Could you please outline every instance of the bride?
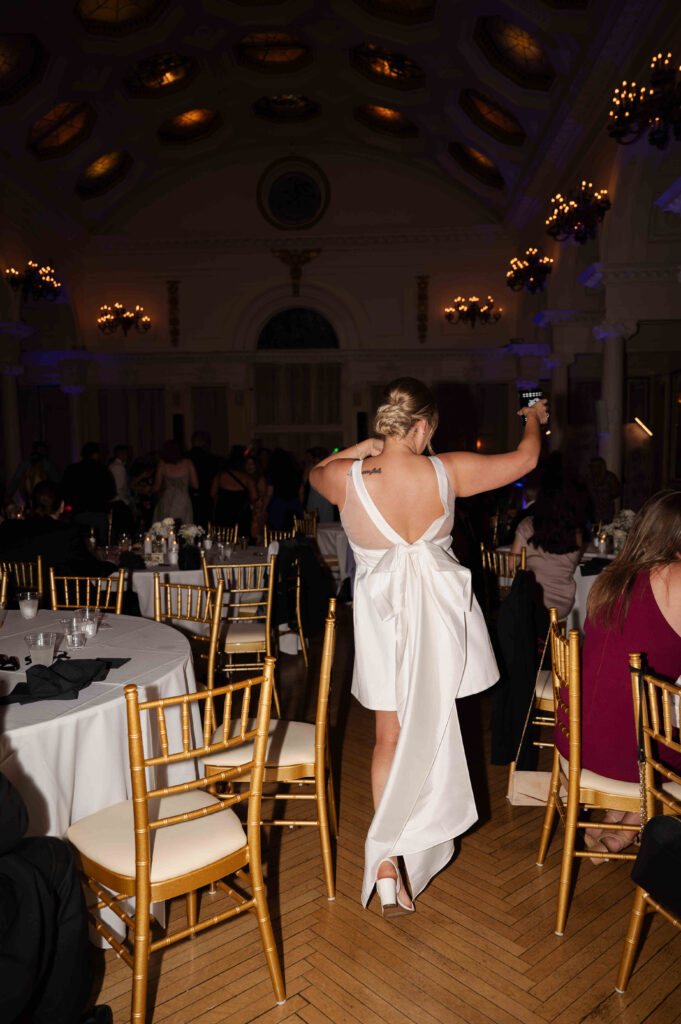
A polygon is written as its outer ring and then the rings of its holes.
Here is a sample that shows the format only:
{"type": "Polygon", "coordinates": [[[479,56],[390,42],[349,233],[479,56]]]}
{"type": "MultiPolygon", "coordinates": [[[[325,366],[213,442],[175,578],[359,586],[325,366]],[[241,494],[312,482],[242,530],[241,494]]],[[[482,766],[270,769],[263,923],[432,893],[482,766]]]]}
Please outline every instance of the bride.
{"type": "Polygon", "coordinates": [[[329,456],[310,470],[310,485],[338,507],[356,560],[354,607],[355,661],[352,691],[360,703],[376,712],[376,739],[370,770],[375,813],[366,840],[362,902],[366,905],[376,884],[385,918],[413,912],[412,900],[453,855],[453,840],[478,819],[456,712],[455,700],[483,690],[497,681],[498,673],[481,610],[473,596],[469,571],[461,566],[450,551],[455,495],[463,497],[504,486],[530,471],[538,460],[541,442],[540,425],[549,419],[545,400],[518,412],[526,417],[525,433],[517,448],[508,454],[484,456],[467,452],[433,455],[430,442],[439,420],[433,393],[419,381],[405,376],[388,385],[373,424],[377,435],[329,456]],[[399,871],[400,856],[409,884],[411,899],[399,871]]]}

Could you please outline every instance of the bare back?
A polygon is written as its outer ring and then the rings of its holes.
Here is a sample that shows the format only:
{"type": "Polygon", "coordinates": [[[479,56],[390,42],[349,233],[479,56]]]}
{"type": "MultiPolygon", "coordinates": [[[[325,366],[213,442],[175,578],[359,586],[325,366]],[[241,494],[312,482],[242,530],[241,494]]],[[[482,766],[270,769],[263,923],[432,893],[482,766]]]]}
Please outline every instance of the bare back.
{"type": "MultiPolygon", "coordinates": [[[[435,467],[431,459],[421,456],[394,454],[386,454],[363,461],[361,468],[361,479],[370,500],[388,526],[408,545],[420,540],[436,520],[443,520],[437,535],[447,535],[451,530],[453,510],[444,505],[435,467]]],[[[382,532],[379,525],[367,517],[364,503],[351,474],[347,477],[346,498],[341,513],[342,522],[352,541],[362,548],[383,548],[394,542],[382,532]]]]}

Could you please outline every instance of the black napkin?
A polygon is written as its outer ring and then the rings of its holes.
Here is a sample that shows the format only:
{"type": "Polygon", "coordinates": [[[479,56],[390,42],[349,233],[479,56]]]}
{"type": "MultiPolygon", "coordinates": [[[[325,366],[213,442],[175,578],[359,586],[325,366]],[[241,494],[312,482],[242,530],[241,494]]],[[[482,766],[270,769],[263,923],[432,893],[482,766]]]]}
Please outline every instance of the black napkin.
{"type": "Polygon", "coordinates": [[[580,564],[580,572],[582,576],[590,576],[597,575],[606,567],[611,564],[611,560],[604,558],[600,558],[596,557],[584,562],[580,564]]]}
{"type": "Polygon", "coordinates": [[[180,570],[197,570],[201,568],[201,557],[198,548],[192,544],[184,544],[180,546],[178,556],[178,566],[180,570]]]}
{"type": "Polygon", "coordinates": [[[0,705],[15,703],[23,704],[43,700],[77,700],[78,693],[92,682],[105,679],[110,669],[119,667],[131,660],[127,658],[110,658],[108,659],[86,659],[54,662],[52,666],[34,665],[27,670],[25,683],[18,683],[10,694],[0,699],[0,705]]]}

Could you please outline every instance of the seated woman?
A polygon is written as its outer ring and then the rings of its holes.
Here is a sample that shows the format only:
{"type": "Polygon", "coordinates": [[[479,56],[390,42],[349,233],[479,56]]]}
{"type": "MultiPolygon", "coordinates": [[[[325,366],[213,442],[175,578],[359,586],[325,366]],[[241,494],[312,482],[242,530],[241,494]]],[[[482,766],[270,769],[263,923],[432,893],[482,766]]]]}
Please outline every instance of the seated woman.
{"type": "MultiPolygon", "coordinates": [[[[582,714],[582,766],[603,776],[628,782],[638,782],[637,744],[628,661],[630,652],[646,654],[650,670],[673,681],[681,675],[681,491],[665,490],[651,497],[638,513],[620,554],[599,576],[589,594],[583,651],[582,714]]],[[[640,822],[639,814],[608,810],[603,821],[606,827],[589,830],[586,835],[587,847],[617,854],[635,838],[640,822]],[[637,826],[631,830],[607,830],[607,824],[616,822],[637,826]]],[[[568,757],[567,747],[562,748],[559,735],[558,747],[568,757]]],[[[677,760],[670,757],[668,762],[677,766],[677,760]]]]}
{"type": "Polygon", "coordinates": [[[579,516],[572,488],[561,478],[552,474],[543,478],[536,497],[533,516],[522,519],[517,528],[511,549],[513,553],[520,554],[522,546],[526,548],[526,567],[533,573],[541,594],[542,603],[546,609],[556,607],[559,619],[564,619],[573,606],[576,586],[574,573],[581,556],[581,534],[579,530],[579,516]]]}

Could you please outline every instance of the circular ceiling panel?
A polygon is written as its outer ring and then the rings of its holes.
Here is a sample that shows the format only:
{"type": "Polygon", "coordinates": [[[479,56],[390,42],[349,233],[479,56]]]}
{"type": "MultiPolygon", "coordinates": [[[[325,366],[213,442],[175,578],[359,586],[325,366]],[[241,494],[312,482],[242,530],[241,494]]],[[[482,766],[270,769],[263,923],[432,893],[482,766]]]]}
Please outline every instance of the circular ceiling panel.
{"type": "Polygon", "coordinates": [[[311,227],[324,215],[329,202],[329,183],[321,168],[310,160],[294,157],[287,157],[272,164],[263,172],[257,186],[257,202],[262,215],[273,225],[283,230],[297,230],[311,227]]]}
{"type": "Polygon", "coordinates": [[[19,97],[40,79],[46,63],[47,55],[37,38],[33,35],[5,33],[0,35],[0,103],[7,103],[19,97]]]}
{"type": "Polygon", "coordinates": [[[425,83],[425,74],[419,66],[404,54],[394,52],[374,44],[364,44],[354,48],[350,54],[351,64],[366,77],[373,82],[398,88],[408,90],[421,88],[425,83]]]}
{"type": "Polygon", "coordinates": [[[282,32],[254,32],[243,37],[235,46],[237,60],[242,66],[269,72],[288,72],[297,71],[313,62],[313,56],[311,48],[295,36],[282,32]]]}
{"type": "Polygon", "coordinates": [[[132,159],[127,151],[114,151],[103,154],[84,169],[76,184],[76,191],[81,198],[88,198],[97,196],[109,190],[126,176],[132,164],[132,159]]]}
{"type": "Polygon", "coordinates": [[[254,113],[258,116],[277,122],[305,121],[316,116],[321,112],[321,107],[306,96],[299,94],[285,94],[260,97],[253,105],[254,113]]]}
{"type": "Polygon", "coordinates": [[[466,89],[461,92],[459,101],[462,108],[475,124],[501,142],[511,145],[522,145],[527,137],[520,123],[513,114],[482,93],[474,89],[466,89]]]}
{"type": "Polygon", "coordinates": [[[389,107],[367,104],[355,107],[355,116],[363,124],[373,130],[405,138],[418,136],[418,128],[400,111],[389,107]]]}
{"type": "Polygon", "coordinates": [[[513,23],[498,15],[479,17],[476,24],[474,36],[476,42],[492,65],[498,70],[520,86],[531,89],[546,91],[550,88],[555,77],[555,72],[539,42],[529,33],[513,23]]]}
{"type": "Polygon", "coordinates": [[[180,143],[197,141],[210,135],[219,128],[222,122],[221,116],[217,111],[205,108],[194,108],[184,112],[163,123],[159,129],[158,134],[162,141],[172,143],[180,143]]]}
{"type": "Polygon", "coordinates": [[[373,15],[388,20],[405,24],[417,24],[432,20],[436,5],[435,0],[355,0],[356,4],[364,10],[373,15]]]}
{"type": "Polygon", "coordinates": [[[48,158],[61,156],[71,151],[88,136],[96,118],[95,111],[86,103],[72,103],[67,102],[58,104],[32,125],[28,135],[27,146],[39,158],[48,158]]]}
{"type": "Polygon", "coordinates": [[[75,13],[87,31],[98,34],[117,35],[129,33],[153,23],[168,4],[168,0],[76,0],[75,13]]]}
{"type": "Polygon", "coordinates": [[[124,79],[128,91],[133,95],[153,97],[182,89],[194,79],[198,71],[198,62],[193,58],[172,52],[164,52],[152,57],[138,60],[124,79]]]}
{"type": "Polygon", "coordinates": [[[464,143],[456,142],[449,145],[449,153],[466,172],[471,174],[484,184],[497,189],[503,189],[505,185],[504,179],[497,167],[491,159],[476,149],[464,143]]]}

